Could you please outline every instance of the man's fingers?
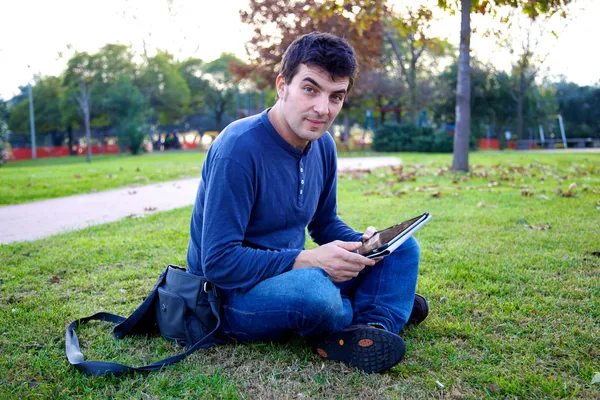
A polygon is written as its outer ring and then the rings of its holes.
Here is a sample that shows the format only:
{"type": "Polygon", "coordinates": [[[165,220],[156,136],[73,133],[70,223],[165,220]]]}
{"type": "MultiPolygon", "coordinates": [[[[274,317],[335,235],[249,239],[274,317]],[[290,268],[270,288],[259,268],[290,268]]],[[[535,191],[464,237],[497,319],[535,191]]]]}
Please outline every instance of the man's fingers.
{"type": "Polygon", "coordinates": [[[373,266],[376,262],[373,260],[356,253],[352,253],[344,260],[349,263],[356,264],[362,266],[373,266]]]}
{"type": "Polygon", "coordinates": [[[371,238],[374,234],[377,231],[375,227],[371,226],[369,226],[365,231],[362,236],[362,239],[366,241],[367,240],[371,238]]]}
{"type": "Polygon", "coordinates": [[[352,252],[358,249],[362,246],[362,242],[351,242],[335,241],[333,243],[342,248],[348,251],[352,252]]]}

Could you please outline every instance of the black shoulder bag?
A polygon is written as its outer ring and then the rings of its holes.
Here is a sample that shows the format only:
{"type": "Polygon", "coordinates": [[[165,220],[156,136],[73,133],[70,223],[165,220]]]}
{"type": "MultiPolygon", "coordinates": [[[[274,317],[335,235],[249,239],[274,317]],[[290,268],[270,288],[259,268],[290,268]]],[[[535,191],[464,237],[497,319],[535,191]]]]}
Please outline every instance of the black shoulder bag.
{"type": "Polygon", "coordinates": [[[163,367],[177,363],[200,348],[205,348],[228,342],[225,336],[220,330],[220,309],[221,301],[217,288],[203,277],[188,273],[181,267],[170,265],[161,274],[156,284],[140,306],[127,318],[118,315],[102,312],[72,322],[66,329],[66,355],[71,365],[88,375],[99,376],[110,374],[118,376],[127,373],[156,371],[163,367]],[[147,334],[159,332],[162,336],[187,348],[186,352],[140,367],[133,367],[113,362],[99,361],[84,361],[75,329],[91,320],[97,320],[115,323],[113,334],[117,339],[134,334],[147,334]]]}

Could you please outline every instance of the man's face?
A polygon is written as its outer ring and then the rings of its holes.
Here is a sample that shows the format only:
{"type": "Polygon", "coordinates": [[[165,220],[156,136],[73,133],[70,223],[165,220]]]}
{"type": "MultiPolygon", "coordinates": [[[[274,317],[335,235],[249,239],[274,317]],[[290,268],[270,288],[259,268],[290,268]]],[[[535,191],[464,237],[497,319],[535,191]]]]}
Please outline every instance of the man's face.
{"type": "Polygon", "coordinates": [[[307,141],[313,141],[318,139],[326,132],[341,109],[349,86],[349,77],[339,78],[333,81],[327,72],[320,69],[301,64],[291,82],[285,82],[282,76],[277,77],[277,90],[285,124],[287,125],[285,135],[293,142],[301,146],[307,141]]]}

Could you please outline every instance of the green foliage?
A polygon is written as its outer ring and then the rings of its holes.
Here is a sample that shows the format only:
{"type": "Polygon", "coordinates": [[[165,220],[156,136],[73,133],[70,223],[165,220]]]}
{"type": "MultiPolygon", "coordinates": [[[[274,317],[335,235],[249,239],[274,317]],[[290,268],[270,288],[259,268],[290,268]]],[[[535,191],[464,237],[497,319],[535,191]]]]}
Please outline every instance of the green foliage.
{"type": "MultiPolygon", "coordinates": [[[[37,134],[56,133],[64,130],[63,118],[60,107],[60,98],[62,90],[60,78],[52,76],[36,77],[34,86],[32,86],[32,90],[34,109],[35,125],[37,134]]],[[[28,87],[21,87],[23,101],[20,102],[12,108],[9,121],[9,126],[12,132],[21,135],[30,135],[30,129],[29,103],[28,92],[28,87]]]]}
{"type": "Polygon", "coordinates": [[[559,82],[551,86],[550,90],[556,93],[555,96],[558,102],[558,110],[564,119],[566,134],[570,137],[584,137],[600,138],[600,87],[580,86],[573,83],[563,82],[559,82]]]}
{"type": "Polygon", "coordinates": [[[373,140],[373,149],[378,152],[437,152],[439,153],[452,152],[453,148],[453,139],[447,131],[431,128],[433,127],[420,127],[410,124],[400,124],[392,121],[383,123],[377,131],[373,140]]]}
{"type": "Polygon", "coordinates": [[[188,115],[191,96],[191,92],[172,55],[167,52],[160,52],[155,56],[147,59],[137,82],[142,92],[149,101],[153,108],[157,111],[159,124],[171,124],[180,122],[182,118],[188,115]]]}
{"type": "MultiPolygon", "coordinates": [[[[117,78],[115,85],[108,90],[106,99],[104,105],[110,116],[111,122],[116,128],[121,139],[128,138],[131,153],[135,155],[139,152],[147,129],[146,120],[149,111],[147,101],[141,92],[133,83],[129,75],[122,75],[117,78]]],[[[123,144],[124,140],[119,140],[119,143],[123,144]]]]}
{"type": "Polygon", "coordinates": [[[185,81],[190,91],[190,97],[189,108],[190,114],[193,114],[201,112],[202,108],[205,104],[205,93],[207,84],[202,77],[202,69],[205,63],[201,60],[196,58],[189,58],[177,64],[178,71],[185,81]]]}
{"type": "MultiPolygon", "coordinates": [[[[565,12],[562,8],[576,0],[496,0],[492,1],[488,0],[471,0],[471,12],[483,14],[495,14],[499,7],[507,6],[519,9],[526,15],[533,19],[541,15],[546,15],[561,11],[564,16],[565,12]]],[[[453,12],[456,12],[457,2],[454,0],[438,0],[438,6],[449,9],[453,12]]]]}
{"type": "Polygon", "coordinates": [[[205,65],[203,69],[206,83],[205,90],[205,101],[208,108],[214,113],[218,131],[222,128],[222,115],[228,111],[232,113],[235,99],[235,90],[237,85],[234,81],[231,72],[233,66],[243,64],[240,60],[232,54],[227,53],[223,53],[219,58],[205,65]]]}

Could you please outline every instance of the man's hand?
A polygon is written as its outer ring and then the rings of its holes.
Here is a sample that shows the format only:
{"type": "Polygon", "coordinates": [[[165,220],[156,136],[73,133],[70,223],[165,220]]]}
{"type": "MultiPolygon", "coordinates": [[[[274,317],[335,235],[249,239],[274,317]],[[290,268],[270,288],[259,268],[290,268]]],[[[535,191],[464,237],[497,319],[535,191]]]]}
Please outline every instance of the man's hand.
{"type": "Polygon", "coordinates": [[[374,235],[377,230],[375,227],[371,226],[369,226],[365,231],[362,236],[362,238],[363,242],[368,240],[369,239],[374,235]]]}
{"type": "Polygon", "coordinates": [[[302,251],[294,263],[293,269],[312,267],[323,269],[334,282],[341,282],[349,280],[357,276],[365,266],[372,266],[377,262],[354,252],[362,246],[362,242],[351,242],[335,241],[330,243],[323,245],[315,249],[302,251]]]}
{"type": "MultiPolygon", "coordinates": [[[[369,226],[365,231],[362,236],[363,243],[364,242],[365,242],[371,238],[377,231],[377,230],[375,227],[371,226],[369,226]]],[[[373,259],[375,262],[376,263],[382,260],[384,258],[382,257],[378,257],[373,259]]]]}

